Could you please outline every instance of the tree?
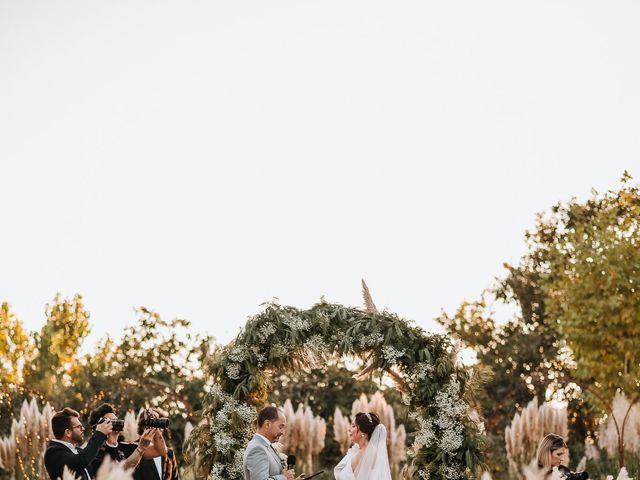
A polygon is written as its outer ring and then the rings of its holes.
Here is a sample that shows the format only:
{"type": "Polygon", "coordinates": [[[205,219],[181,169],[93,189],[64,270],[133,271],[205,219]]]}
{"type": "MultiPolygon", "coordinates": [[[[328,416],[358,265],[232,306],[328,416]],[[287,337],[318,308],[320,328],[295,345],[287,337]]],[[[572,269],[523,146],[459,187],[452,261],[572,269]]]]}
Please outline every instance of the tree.
{"type": "MultiPolygon", "coordinates": [[[[548,266],[543,280],[549,313],[556,323],[559,331],[572,351],[577,367],[575,375],[602,409],[608,409],[619,390],[631,395],[630,409],[640,398],[640,352],[638,348],[640,338],[640,193],[637,186],[631,184],[631,177],[625,172],[620,189],[600,195],[596,192],[584,203],[573,201],[556,205],[549,217],[539,217],[537,231],[532,238],[535,246],[548,252],[548,266]]],[[[618,426],[620,467],[624,465],[624,436],[625,418],[618,426]]]]}
{"type": "Polygon", "coordinates": [[[79,355],[80,347],[89,330],[89,315],[79,294],[69,301],[57,295],[46,309],[46,323],[38,333],[27,333],[5,302],[0,309],[0,362],[4,368],[0,377],[0,432],[7,432],[11,425],[10,421],[25,398],[37,398],[41,403],[49,402],[58,409],[68,405],[85,415],[99,402],[111,402],[123,414],[128,410],[136,411],[145,406],[159,407],[171,416],[171,430],[176,452],[180,455],[186,420],[198,423],[195,414],[201,407],[201,398],[205,389],[201,366],[202,360],[209,352],[212,339],[190,336],[188,321],[179,319],[165,321],[156,313],[143,307],[138,310],[139,320],[137,324],[125,329],[123,338],[119,343],[108,336],[100,341],[93,353],[79,355]]]}
{"type": "Polygon", "coordinates": [[[538,294],[537,286],[531,281],[531,272],[522,267],[518,268],[509,267],[509,274],[492,293],[518,305],[520,313],[500,327],[484,298],[475,302],[463,302],[454,315],[443,314],[437,319],[447,330],[476,352],[478,364],[487,377],[478,397],[478,409],[482,412],[488,437],[487,441],[486,462],[496,475],[507,470],[504,442],[504,432],[509,420],[535,397],[544,399],[550,379],[561,378],[564,374],[565,367],[558,359],[559,343],[552,330],[545,328],[545,316],[535,299],[538,294]]]}
{"type": "Polygon", "coordinates": [[[101,341],[93,355],[87,353],[82,360],[83,367],[75,372],[74,381],[75,397],[67,400],[85,414],[99,402],[111,402],[123,415],[128,409],[137,412],[141,407],[154,406],[165,411],[171,417],[170,428],[175,449],[180,453],[185,423],[189,420],[196,423],[193,417],[201,407],[201,400],[204,390],[204,380],[200,374],[202,358],[208,353],[210,338],[193,337],[189,332],[190,322],[182,319],[165,320],[157,313],[143,307],[137,310],[139,318],[137,324],[126,328],[121,342],[117,343],[108,336],[101,341]]]}
{"type": "Polygon", "coordinates": [[[0,372],[0,381],[11,383],[18,383],[22,381],[25,361],[31,354],[31,347],[28,334],[19,319],[11,312],[9,304],[4,301],[0,307],[0,365],[2,368],[0,372]]]}
{"type": "Polygon", "coordinates": [[[35,355],[25,368],[25,384],[31,388],[47,395],[54,405],[62,404],[72,384],[71,379],[74,372],[81,368],[78,361],[79,349],[84,339],[89,334],[89,314],[85,309],[81,296],[76,294],[72,300],[64,299],[58,294],[54,297],[53,302],[46,307],[46,322],[40,332],[33,334],[35,355]]]}
{"type": "MultiPolygon", "coordinates": [[[[443,315],[440,320],[450,333],[454,333],[477,352],[479,363],[490,368],[495,376],[487,383],[482,403],[489,433],[500,433],[505,420],[534,396],[543,399],[552,391],[561,392],[569,402],[570,431],[586,433],[594,431],[596,411],[608,411],[616,391],[620,389],[632,394],[632,405],[640,399],[638,386],[640,357],[637,347],[640,330],[640,297],[637,288],[640,277],[640,250],[639,246],[640,196],[637,187],[630,185],[631,177],[625,173],[620,189],[600,195],[596,192],[584,203],[576,199],[555,205],[549,214],[538,214],[535,230],[525,233],[528,251],[518,266],[505,265],[508,273],[490,293],[499,299],[519,306],[518,316],[499,328],[483,301],[463,304],[454,316],[443,315]]],[[[620,457],[622,462],[624,423],[619,425],[620,457]]]]}

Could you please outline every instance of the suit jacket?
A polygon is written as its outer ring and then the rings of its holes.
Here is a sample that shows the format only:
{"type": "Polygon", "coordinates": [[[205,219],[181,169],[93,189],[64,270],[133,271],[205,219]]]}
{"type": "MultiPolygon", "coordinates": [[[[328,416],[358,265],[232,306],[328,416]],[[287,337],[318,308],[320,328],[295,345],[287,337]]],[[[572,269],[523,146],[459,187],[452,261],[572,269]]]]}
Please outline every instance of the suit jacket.
{"type": "Polygon", "coordinates": [[[89,440],[84,449],[77,449],[78,453],[74,453],[66,446],[58,442],[50,441],[44,455],[44,459],[45,467],[51,480],[56,480],[62,477],[65,464],[77,476],[85,480],[90,480],[95,474],[91,467],[91,462],[95,457],[101,445],[106,441],[107,437],[103,433],[96,431],[89,440]],[[88,477],[85,469],[90,473],[88,477]]]}
{"type": "Polygon", "coordinates": [[[97,455],[91,463],[92,470],[95,476],[96,475],[103,462],[105,457],[110,457],[112,461],[118,463],[123,461],[131,455],[137,448],[137,443],[122,442],[118,442],[118,446],[114,447],[110,446],[106,443],[99,449],[97,455]]]}
{"type": "Polygon", "coordinates": [[[162,476],[160,477],[153,458],[146,459],[142,459],[135,470],[134,475],[134,480],[180,480],[179,470],[176,456],[173,450],[169,449],[167,455],[161,457],[161,464],[162,476]]]}
{"type": "Polygon", "coordinates": [[[249,443],[245,451],[243,459],[244,473],[245,480],[286,480],[285,476],[281,474],[283,467],[280,458],[269,442],[262,437],[256,434],[249,443]]]}

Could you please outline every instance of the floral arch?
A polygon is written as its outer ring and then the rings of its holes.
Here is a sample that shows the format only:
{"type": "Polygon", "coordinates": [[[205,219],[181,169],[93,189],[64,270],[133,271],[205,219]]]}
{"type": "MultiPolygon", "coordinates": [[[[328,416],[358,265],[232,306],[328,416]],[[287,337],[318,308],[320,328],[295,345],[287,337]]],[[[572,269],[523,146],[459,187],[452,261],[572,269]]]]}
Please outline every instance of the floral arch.
{"type": "Polygon", "coordinates": [[[481,461],[480,446],[481,436],[466,394],[472,380],[470,371],[457,363],[450,339],[444,335],[429,334],[394,314],[376,311],[365,287],[366,311],[322,302],[307,310],[267,303],[263,312],[251,317],[243,330],[230,344],[217,350],[208,361],[208,373],[213,383],[203,402],[203,422],[193,430],[185,446],[186,457],[196,478],[235,480],[243,479],[242,460],[243,450],[253,434],[256,420],[256,409],[265,405],[270,381],[277,373],[288,372],[316,364],[331,356],[356,356],[364,360],[367,366],[362,374],[377,371],[391,373],[420,427],[408,449],[407,462],[402,479],[474,479],[481,461]]]}

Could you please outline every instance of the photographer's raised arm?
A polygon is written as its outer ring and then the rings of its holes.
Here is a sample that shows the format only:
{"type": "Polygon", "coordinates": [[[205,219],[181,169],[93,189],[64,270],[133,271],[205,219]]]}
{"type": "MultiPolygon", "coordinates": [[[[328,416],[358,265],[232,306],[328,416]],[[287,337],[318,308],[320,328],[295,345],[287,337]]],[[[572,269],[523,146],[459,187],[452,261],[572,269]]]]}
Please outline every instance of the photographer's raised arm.
{"type": "Polygon", "coordinates": [[[122,464],[125,470],[134,469],[139,463],[143,457],[144,452],[149,447],[143,447],[139,444],[138,446],[131,455],[124,460],[122,464]]]}
{"type": "Polygon", "coordinates": [[[149,447],[145,449],[143,455],[144,459],[167,455],[168,450],[161,430],[156,428],[146,428],[140,440],[140,445],[144,443],[149,447]]]}
{"type": "Polygon", "coordinates": [[[68,466],[75,471],[89,467],[92,461],[96,456],[100,447],[106,440],[111,429],[106,427],[96,431],[88,441],[86,447],[76,454],[69,452],[69,454],[65,455],[64,464],[68,466]]]}

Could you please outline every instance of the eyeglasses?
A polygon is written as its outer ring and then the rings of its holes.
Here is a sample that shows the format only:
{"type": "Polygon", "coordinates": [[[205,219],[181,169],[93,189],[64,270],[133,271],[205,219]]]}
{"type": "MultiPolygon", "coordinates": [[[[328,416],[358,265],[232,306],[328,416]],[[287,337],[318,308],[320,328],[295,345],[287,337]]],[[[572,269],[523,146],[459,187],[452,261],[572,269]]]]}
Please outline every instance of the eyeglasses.
{"type": "Polygon", "coordinates": [[[72,429],[72,430],[77,428],[81,428],[83,430],[86,428],[81,424],[77,424],[79,425],[76,425],[70,428],[72,429]]]}

